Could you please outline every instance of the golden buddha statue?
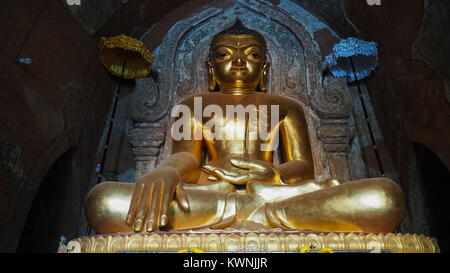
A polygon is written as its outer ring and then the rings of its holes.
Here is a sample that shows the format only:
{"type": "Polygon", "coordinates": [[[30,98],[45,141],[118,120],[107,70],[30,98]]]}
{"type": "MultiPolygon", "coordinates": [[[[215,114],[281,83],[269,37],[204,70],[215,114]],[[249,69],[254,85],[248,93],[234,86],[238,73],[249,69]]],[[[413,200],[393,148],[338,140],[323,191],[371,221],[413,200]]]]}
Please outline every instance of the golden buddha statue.
{"type": "MultiPolygon", "coordinates": [[[[257,32],[246,28],[238,21],[233,27],[220,33],[212,40],[209,59],[206,63],[209,77],[209,92],[185,100],[178,109],[183,111],[174,111],[177,118],[173,125],[183,124],[184,134],[173,138],[172,154],[135,183],[103,182],[92,189],[86,201],[86,216],[91,226],[99,233],[136,232],[150,232],[158,230],[176,230],[201,228],[222,229],[228,227],[250,229],[269,229],[353,232],[391,232],[399,225],[405,214],[405,204],[402,190],[392,181],[385,178],[372,178],[344,183],[336,178],[316,182],[307,125],[302,106],[293,99],[265,93],[269,64],[266,60],[266,46],[264,38],[257,32]],[[284,162],[274,166],[274,153],[280,145],[284,162]],[[258,137],[257,133],[268,129],[266,137],[258,137]],[[237,113],[240,108],[246,110],[242,116],[237,113]],[[208,164],[202,163],[207,154],[208,164]]],[[[172,136],[180,132],[172,126],[172,136]]]]}

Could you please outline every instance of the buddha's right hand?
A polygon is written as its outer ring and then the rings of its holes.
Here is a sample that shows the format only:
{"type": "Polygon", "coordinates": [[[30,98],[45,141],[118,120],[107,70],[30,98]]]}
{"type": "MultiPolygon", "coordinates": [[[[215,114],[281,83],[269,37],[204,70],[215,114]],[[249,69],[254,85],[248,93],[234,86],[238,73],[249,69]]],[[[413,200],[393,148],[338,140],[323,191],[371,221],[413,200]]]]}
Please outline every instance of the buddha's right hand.
{"type": "Polygon", "coordinates": [[[129,211],[127,216],[126,223],[133,228],[134,232],[139,232],[143,229],[150,232],[167,225],[169,207],[173,199],[174,192],[176,195],[176,199],[180,208],[184,210],[188,210],[189,206],[187,198],[182,186],[181,177],[179,173],[174,167],[166,166],[158,166],[154,170],[137,181],[130,205],[129,211]]]}

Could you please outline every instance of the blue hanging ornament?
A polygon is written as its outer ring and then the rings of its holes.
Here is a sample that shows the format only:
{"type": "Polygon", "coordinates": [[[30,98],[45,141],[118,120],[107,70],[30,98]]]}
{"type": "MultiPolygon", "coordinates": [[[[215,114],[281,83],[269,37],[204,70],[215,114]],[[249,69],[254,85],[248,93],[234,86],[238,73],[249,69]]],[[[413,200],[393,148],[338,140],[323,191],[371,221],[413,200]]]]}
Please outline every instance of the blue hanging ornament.
{"type": "Polygon", "coordinates": [[[378,56],[377,43],[364,41],[356,38],[348,38],[342,40],[334,45],[333,51],[330,55],[326,56],[323,65],[323,69],[325,70],[329,69],[333,76],[338,77],[342,77],[346,76],[348,82],[352,82],[363,79],[371,74],[374,69],[378,66],[378,56]]]}

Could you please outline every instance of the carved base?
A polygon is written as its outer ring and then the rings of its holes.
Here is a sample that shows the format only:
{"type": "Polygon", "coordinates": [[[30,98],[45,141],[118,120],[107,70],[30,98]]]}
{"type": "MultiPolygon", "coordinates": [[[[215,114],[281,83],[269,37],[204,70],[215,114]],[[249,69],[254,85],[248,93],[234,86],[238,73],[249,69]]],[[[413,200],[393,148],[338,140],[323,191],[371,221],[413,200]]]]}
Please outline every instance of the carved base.
{"type": "Polygon", "coordinates": [[[294,231],[296,232],[285,232],[278,230],[271,230],[260,232],[232,230],[234,231],[209,231],[197,232],[193,231],[181,232],[160,232],[136,234],[132,233],[105,234],[81,237],[71,241],[68,246],[73,248],[71,252],[93,253],[136,252],[176,252],[180,250],[196,248],[209,252],[297,252],[304,246],[311,246],[315,249],[329,248],[335,251],[383,251],[390,251],[398,253],[436,253],[440,252],[436,239],[420,235],[403,234],[345,233],[319,233],[294,231]]]}

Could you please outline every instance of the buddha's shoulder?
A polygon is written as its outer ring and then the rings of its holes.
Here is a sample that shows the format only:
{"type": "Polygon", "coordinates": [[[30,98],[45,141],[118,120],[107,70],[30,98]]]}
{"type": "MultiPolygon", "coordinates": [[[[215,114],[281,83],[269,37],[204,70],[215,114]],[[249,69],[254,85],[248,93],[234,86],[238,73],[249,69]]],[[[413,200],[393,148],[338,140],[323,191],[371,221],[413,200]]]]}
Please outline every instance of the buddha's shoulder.
{"type": "Polygon", "coordinates": [[[271,103],[275,104],[277,103],[284,106],[298,107],[302,108],[302,106],[298,101],[294,99],[289,97],[272,94],[262,93],[260,93],[259,96],[263,97],[265,101],[269,101],[271,103]]]}
{"type": "MultiPolygon", "coordinates": [[[[189,97],[177,104],[187,105],[189,107],[193,107],[197,103],[201,103],[203,106],[211,104],[223,104],[228,102],[233,105],[235,102],[232,95],[222,93],[218,92],[210,92],[208,93],[196,94],[196,95],[189,97]]],[[[256,104],[280,105],[280,107],[285,108],[302,108],[302,105],[297,101],[293,99],[288,97],[271,94],[261,92],[257,92],[250,95],[248,95],[252,97],[247,102],[253,101],[256,104]]]]}
{"type": "Polygon", "coordinates": [[[194,106],[194,103],[202,103],[202,105],[207,105],[217,103],[221,103],[225,101],[230,100],[230,95],[221,93],[219,92],[210,92],[206,93],[203,93],[194,95],[187,98],[177,104],[181,104],[189,106],[194,106]]]}

